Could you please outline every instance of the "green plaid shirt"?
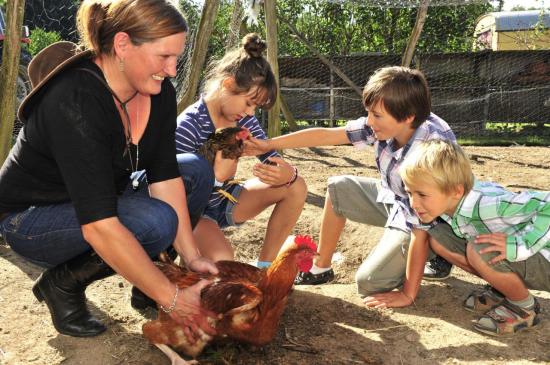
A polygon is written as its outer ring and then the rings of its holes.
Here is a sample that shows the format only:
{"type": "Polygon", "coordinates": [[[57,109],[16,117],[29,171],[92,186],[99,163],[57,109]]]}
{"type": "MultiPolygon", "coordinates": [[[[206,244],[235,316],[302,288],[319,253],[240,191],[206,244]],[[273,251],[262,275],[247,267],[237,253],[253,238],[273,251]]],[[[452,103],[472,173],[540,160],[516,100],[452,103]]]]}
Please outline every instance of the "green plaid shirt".
{"type": "Polygon", "coordinates": [[[522,261],[539,252],[550,262],[550,191],[526,191],[518,193],[513,193],[494,183],[476,181],[473,190],[463,197],[452,217],[445,215],[441,217],[450,224],[456,235],[469,241],[481,234],[501,232],[508,235],[506,245],[506,258],[510,261],[522,261]]]}

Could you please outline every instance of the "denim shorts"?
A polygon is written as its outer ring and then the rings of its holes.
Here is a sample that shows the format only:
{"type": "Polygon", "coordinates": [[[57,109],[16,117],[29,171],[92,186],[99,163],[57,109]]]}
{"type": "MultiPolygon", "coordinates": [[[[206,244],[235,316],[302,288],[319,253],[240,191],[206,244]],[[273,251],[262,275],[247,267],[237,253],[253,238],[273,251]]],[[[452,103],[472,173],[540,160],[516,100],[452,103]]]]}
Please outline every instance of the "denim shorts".
{"type": "MultiPolygon", "coordinates": [[[[220,228],[224,228],[232,226],[238,226],[245,222],[236,223],[233,218],[233,212],[236,204],[228,199],[223,199],[219,205],[212,207],[207,207],[203,214],[203,218],[211,220],[217,223],[220,228]]],[[[239,184],[235,184],[225,191],[231,194],[234,198],[238,200],[240,196],[243,186],[239,184]]]]}

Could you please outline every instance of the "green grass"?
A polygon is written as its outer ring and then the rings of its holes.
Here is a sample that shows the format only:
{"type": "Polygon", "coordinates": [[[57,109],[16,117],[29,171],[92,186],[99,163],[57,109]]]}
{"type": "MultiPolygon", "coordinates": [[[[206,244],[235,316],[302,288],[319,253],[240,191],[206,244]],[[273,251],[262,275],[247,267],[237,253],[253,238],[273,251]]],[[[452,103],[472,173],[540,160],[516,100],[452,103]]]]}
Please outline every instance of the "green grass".
{"type": "Polygon", "coordinates": [[[522,136],[486,136],[466,137],[462,137],[458,138],[458,143],[463,146],[509,146],[514,145],[537,146],[550,146],[550,136],[532,136],[524,135],[522,136]]]}
{"type": "MultiPolygon", "coordinates": [[[[537,146],[550,146],[550,124],[546,122],[544,129],[536,128],[536,123],[515,123],[487,122],[482,136],[462,136],[458,138],[459,143],[464,146],[509,146],[514,145],[537,146]]],[[[303,120],[296,120],[299,130],[313,126],[310,122],[303,120]]],[[[289,133],[288,124],[282,119],[281,124],[283,134],[289,133]]],[[[337,127],[345,126],[346,121],[338,120],[333,124],[337,127]]],[[[324,126],[329,126],[326,121],[324,126]]],[[[318,123],[322,126],[324,123],[318,123]]]]}
{"type": "MultiPolygon", "coordinates": [[[[536,123],[514,123],[492,122],[487,122],[485,126],[486,130],[509,133],[516,133],[528,131],[529,129],[533,129],[536,127],[536,123]]],[[[545,123],[544,126],[545,128],[549,128],[550,124],[545,123]]]]}

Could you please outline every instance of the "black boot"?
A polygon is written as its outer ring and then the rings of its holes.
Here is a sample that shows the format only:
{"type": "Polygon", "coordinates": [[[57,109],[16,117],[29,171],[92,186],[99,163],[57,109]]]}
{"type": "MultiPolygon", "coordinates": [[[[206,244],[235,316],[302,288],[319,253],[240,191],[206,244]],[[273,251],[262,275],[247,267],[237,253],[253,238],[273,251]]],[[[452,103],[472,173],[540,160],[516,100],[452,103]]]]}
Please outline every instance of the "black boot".
{"type": "Polygon", "coordinates": [[[85,290],[88,285],[95,281],[113,275],[114,271],[92,250],[76,257],[64,263],[43,272],[34,285],[32,290],[38,301],[45,301],[50,311],[54,326],[58,332],[67,335],[79,337],[88,337],[97,335],[105,331],[106,327],[90,314],[86,305],[85,290]]]}
{"type": "MultiPolygon", "coordinates": [[[[144,310],[150,308],[157,309],[157,303],[136,287],[134,286],[131,292],[131,305],[134,309],[139,310],[144,310]]],[[[171,246],[165,251],[173,262],[176,259],[178,255],[176,250],[171,246]]],[[[159,257],[155,257],[152,261],[159,261],[159,257]]]]}

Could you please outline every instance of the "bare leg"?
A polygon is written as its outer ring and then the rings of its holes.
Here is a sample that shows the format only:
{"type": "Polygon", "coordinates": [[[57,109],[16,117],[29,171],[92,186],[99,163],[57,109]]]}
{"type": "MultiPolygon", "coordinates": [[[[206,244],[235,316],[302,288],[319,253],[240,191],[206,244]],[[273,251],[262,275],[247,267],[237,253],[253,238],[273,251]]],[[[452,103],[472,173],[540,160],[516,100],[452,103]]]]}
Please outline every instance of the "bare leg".
{"type": "Polygon", "coordinates": [[[430,239],[430,246],[433,251],[438,255],[444,258],[449,262],[459,267],[464,270],[473,274],[477,276],[481,276],[470,264],[465,256],[459,253],[450,251],[440,244],[437,240],[430,236],[429,241],[430,239]]]}
{"type": "Polygon", "coordinates": [[[277,255],[283,243],[291,232],[302,211],[307,194],[307,188],[303,178],[299,178],[289,187],[283,187],[275,188],[265,184],[256,179],[247,181],[245,188],[241,193],[239,198],[239,202],[235,207],[233,214],[234,222],[243,222],[256,216],[268,207],[275,204],[267,226],[263,247],[260,253],[259,260],[264,261],[273,261],[277,255]]]}
{"type": "Polygon", "coordinates": [[[234,251],[229,241],[225,237],[222,231],[219,227],[216,222],[206,218],[201,218],[198,223],[193,232],[195,239],[201,255],[214,261],[225,260],[234,260],[234,251]]]}
{"type": "Polygon", "coordinates": [[[170,360],[171,361],[171,365],[192,365],[199,364],[199,362],[195,360],[193,360],[187,361],[183,359],[173,350],[168,346],[163,344],[155,344],[155,346],[159,348],[170,360]]]}
{"type": "Polygon", "coordinates": [[[472,244],[467,244],[467,258],[470,264],[479,274],[486,281],[493,287],[502,293],[504,296],[513,301],[520,301],[526,299],[529,294],[528,290],[522,280],[515,273],[511,272],[505,273],[497,271],[491,268],[481,257],[472,246],[472,244]]]}
{"type": "Polygon", "coordinates": [[[338,215],[334,212],[330,196],[327,191],[320,229],[319,245],[318,250],[319,256],[314,259],[316,265],[322,268],[327,268],[331,266],[332,257],[337,245],[339,239],[346,222],[346,218],[342,216],[338,215]]]}

